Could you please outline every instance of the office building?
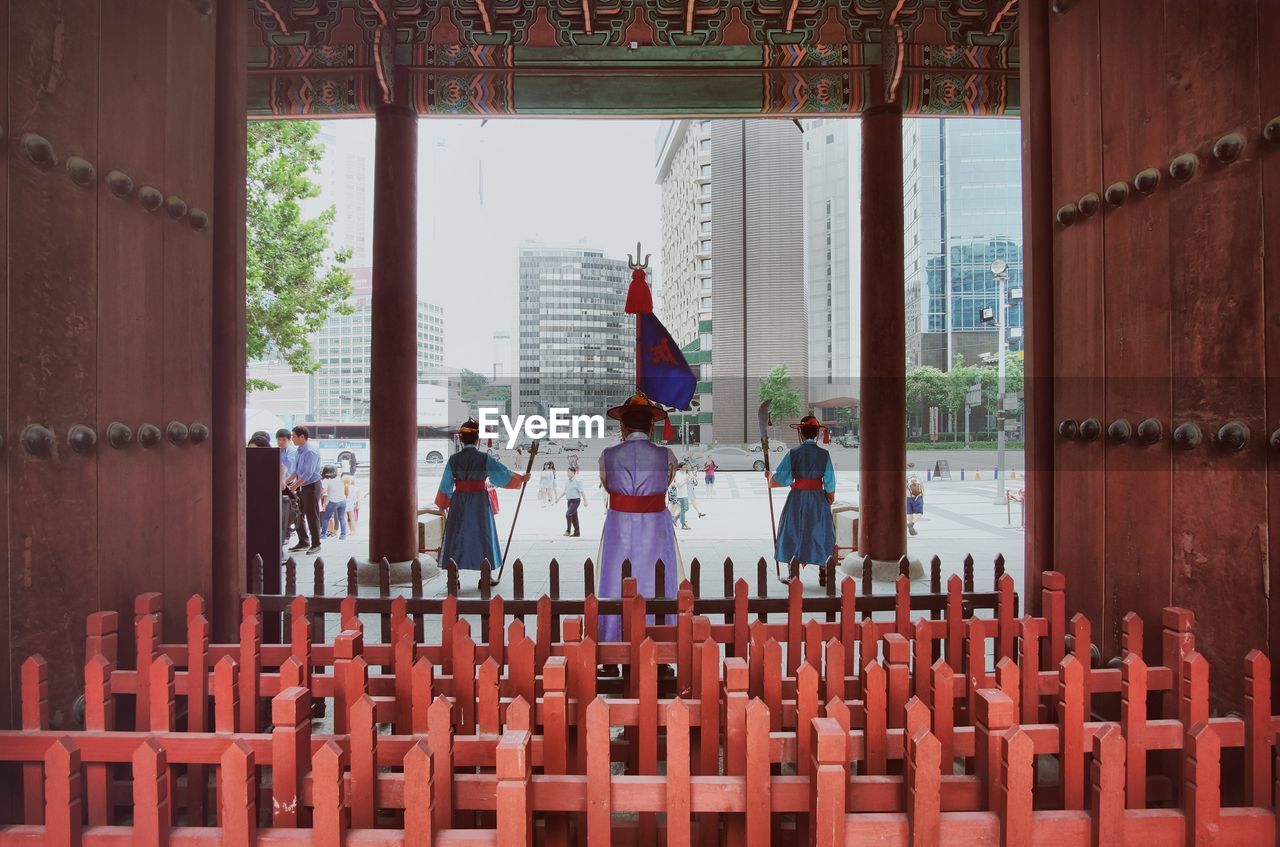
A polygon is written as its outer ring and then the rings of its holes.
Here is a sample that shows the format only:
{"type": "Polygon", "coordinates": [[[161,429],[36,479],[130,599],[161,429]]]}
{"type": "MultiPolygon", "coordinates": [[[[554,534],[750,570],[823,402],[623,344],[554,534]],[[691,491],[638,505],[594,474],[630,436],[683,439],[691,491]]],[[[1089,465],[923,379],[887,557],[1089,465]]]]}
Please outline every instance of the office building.
{"type": "MultiPolygon", "coordinates": [[[[1020,130],[1017,120],[979,119],[962,121],[920,118],[904,120],[905,274],[907,317],[907,368],[930,365],[946,370],[961,356],[969,364],[996,357],[998,332],[981,320],[980,311],[985,307],[998,308],[998,284],[990,268],[996,259],[1007,262],[1010,289],[1022,288],[1022,216],[1020,130]]],[[[1008,314],[1010,351],[1021,350],[1022,304],[1010,303],[1008,314]]]]}
{"type": "Polygon", "coordinates": [[[692,443],[709,443],[714,412],[711,381],[713,280],[712,271],[711,122],[685,120],[662,123],[656,141],[656,180],[661,189],[663,277],[660,296],[654,307],[699,378],[690,411],[673,413],[672,420],[678,439],[692,443]]]}
{"type": "MultiPolygon", "coordinates": [[[[316,420],[327,422],[368,420],[369,410],[369,378],[371,366],[372,268],[351,268],[353,293],[348,302],[352,309],[352,314],[331,316],[316,336],[314,350],[321,367],[314,376],[313,411],[316,420]]],[[[445,386],[448,377],[444,373],[444,309],[419,298],[417,306],[418,382],[445,386]]]]}
{"type": "Polygon", "coordinates": [[[860,369],[860,343],[859,338],[861,233],[860,155],[861,121],[843,118],[806,121],[803,145],[804,269],[808,323],[808,375],[810,402],[821,421],[847,426],[847,421],[840,422],[841,410],[850,410],[858,396],[857,386],[860,369]]]}
{"type": "Polygon", "coordinates": [[[804,409],[808,404],[808,319],[804,290],[804,259],[802,135],[792,123],[780,121],[712,121],[710,125],[712,244],[712,338],[714,352],[711,363],[715,405],[712,433],[714,441],[722,443],[752,442],[759,438],[757,419],[760,381],[778,365],[785,365],[804,409]]]}
{"type": "Polygon", "coordinates": [[[517,390],[519,414],[546,414],[551,406],[568,408],[571,414],[597,414],[622,401],[634,391],[635,319],[623,313],[631,272],[625,260],[606,257],[603,251],[581,247],[554,247],[530,244],[519,249],[519,385],[517,390]]]}

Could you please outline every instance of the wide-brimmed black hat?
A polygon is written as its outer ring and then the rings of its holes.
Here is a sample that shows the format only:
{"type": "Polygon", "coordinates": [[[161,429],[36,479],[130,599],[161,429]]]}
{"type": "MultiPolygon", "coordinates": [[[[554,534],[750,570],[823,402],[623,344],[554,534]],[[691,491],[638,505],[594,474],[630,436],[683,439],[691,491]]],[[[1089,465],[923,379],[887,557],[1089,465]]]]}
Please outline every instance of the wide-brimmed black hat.
{"type": "Polygon", "coordinates": [[[665,409],[649,400],[643,393],[637,392],[629,397],[626,402],[621,405],[610,408],[607,413],[608,417],[615,420],[621,420],[624,414],[640,410],[648,413],[654,421],[665,420],[669,417],[665,409]]]}

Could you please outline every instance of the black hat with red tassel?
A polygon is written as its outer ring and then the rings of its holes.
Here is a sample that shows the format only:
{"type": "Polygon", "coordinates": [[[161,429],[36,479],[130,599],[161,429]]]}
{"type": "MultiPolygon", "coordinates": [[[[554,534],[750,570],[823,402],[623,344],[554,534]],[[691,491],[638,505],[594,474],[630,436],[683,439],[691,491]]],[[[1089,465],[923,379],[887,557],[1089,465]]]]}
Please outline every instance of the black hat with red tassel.
{"type": "Polygon", "coordinates": [[[801,419],[798,423],[791,424],[790,427],[799,431],[803,434],[805,430],[821,430],[823,435],[823,443],[830,444],[830,432],[829,428],[822,424],[814,415],[810,414],[801,419]]]}

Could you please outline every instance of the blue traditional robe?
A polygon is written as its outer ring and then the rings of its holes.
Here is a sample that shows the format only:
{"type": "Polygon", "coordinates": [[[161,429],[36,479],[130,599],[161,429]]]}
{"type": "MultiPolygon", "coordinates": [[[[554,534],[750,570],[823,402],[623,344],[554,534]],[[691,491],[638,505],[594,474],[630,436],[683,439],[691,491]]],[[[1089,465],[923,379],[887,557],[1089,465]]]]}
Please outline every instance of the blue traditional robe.
{"type": "Polygon", "coordinates": [[[480,570],[484,561],[488,561],[491,568],[501,563],[501,550],[489,494],[482,486],[486,478],[497,487],[512,487],[513,472],[492,456],[481,452],[473,445],[466,445],[448,460],[435,500],[437,507],[447,510],[440,559],[442,566],[453,560],[459,569],[480,570]],[[458,481],[481,485],[479,491],[457,491],[458,481]]]}
{"type": "Polygon", "coordinates": [[[834,554],[835,534],[829,495],[834,495],[836,484],[835,473],[829,452],[811,439],[807,439],[786,454],[773,472],[773,480],[780,486],[790,486],[796,479],[821,480],[821,489],[790,490],[779,521],[777,538],[776,557],[779,561],[789,562],[794,558],[803,564],[823,564],[834,554]]]}
{"type": "MultiPolygon", "coordinates": [[[[599,463],[602,483],[610,496],[611,506],[605,518],[598,560],[597,588],[600,598],[617,598],[621,596],[621,569],[624,560],[630,560],[639,595],[652,598],[656,595],[655,566],[659,559],[663,560],[665,575],[664,595],[669,598],[675,598],[679,583],[683,577],[673,522],[665,501],[668,485],[676,463],[671,449],[652,443],[644,433],[633,433],[624,441],[603,451],[599,463]],[[615,509],[614,495],[661,498],[661,509],[649,512],[628,512],[615,509]]],[[[624,640],[619,616],[600,616],[598,640],[612,642],[624,640]]]]}

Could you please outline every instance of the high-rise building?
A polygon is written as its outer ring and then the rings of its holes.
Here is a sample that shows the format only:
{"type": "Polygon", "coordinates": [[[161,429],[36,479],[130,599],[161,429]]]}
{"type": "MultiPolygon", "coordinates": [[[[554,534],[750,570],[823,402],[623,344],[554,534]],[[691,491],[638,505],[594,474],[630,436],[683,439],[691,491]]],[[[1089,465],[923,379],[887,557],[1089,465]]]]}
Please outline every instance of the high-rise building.
{"type": "Polygon", "coordinates": [[[791,123],[763,121],[706,120],[674,122],[663,126],[657,140],[656,176],[662,191],[664,281],[661,316],[700,378],[693,412],[671,416],[678,431],[687,421],[690,441],[732,443],[756,440],[760,380],[778,365],[785,365],[803,405],[808,402],[807,308],[804,287],[802,136],[791,123]]]}
{"type": "MultiPolygon", "coordinates": [[[[314,376],[313,413],[316,420],[327,422],[368,419],[370,398],[369,379],[371,367],[372,305],[372,268],[350,268],[353,279],[353,294],[348,302],[352,307],[352,314],[331,316],[316,335],[315,352],[321,367],[314,376]]],[[[443,375],[444,315],[441,307],[419,298],[417,305],[418,382],[445,385],[448,377],[443,375]]]]}
{"type": "Polygon", "coordinates": [[[374,161],[371,122],[353,122],[348,126],[337,126],[330,122],[322,122],[314,141],[325,148],[317,171],[308,175],[320,188],[319,196],[304,202],[302,206],[304,216],[311,217],[332,206],[335,219],[330,229],[330,245],[333,250],[351,250],[348,266],[356,268],[372,266],[374,161]]]}
{"type": "Polygon", "coordinates": [[[691,410],[671,415],[680,438],[693,442],[710,442],[714,415],[711,376],[713,306],[711,168],[711,121],[682,120],[661,124],[657,139],[656,182],[661,186],[663,279],[660,298],[654,302],[658,313],[699,378],[691,410]]]}
{"type": "Polygon", "coordinates": [[[606,257],[603,251],[585,248],[526,245],[519,251],[519,414],[547,414],[550,406],[568,408],[571,414],[597,414],[620,402],[634,390],[635,334],[633,318],[624,314],[626,294],[631,274],[626,261],[606,257]]]}
{"type": "Polygon", "coordinates": [[[804,268],[808,318],[808,374],[810,403],[820,407],[815,411],[823,421],[837,421],[839,408],[850,408],[844,401],[858,398],[857,382],[860,370],[860,256],[861,252],[860,165],[861,121],[844,118],[806,121],[803,145],[804,268]]]}
{"type": "Polygon", "coordinates": [[[802,134],[788,121],[712,121],[710,125],[712,252],[708,267],[713,269],[712,318],[714,351],[711,366],[716,409],[712,423],[713,439],[719,443],[748,442],[758,439],[757,413],[760,381],[778,365],[785,365],[803,407],[808,405],[808,318],[804,288],[804,260],[802,134]]]}
{"type": "MultiPolygon", "coordinates": [[[[1007,262],[1010,290],[1022,288],[1022,225],[1020,134],[1018,121],[997,119],[953,120],[917,118],[904,121],[905,268],[907,323],[906,367],[930,365],[946,370],[961,356],[970,365],[997,353],[997,331],[980,320],[983,307],[998,308],[998,284],[991,267],[996,260],[1007,262]]],[[[1022,303],[1013,301],[1007,309],[1009,350],[1021,349],[1022,303]]]]}

